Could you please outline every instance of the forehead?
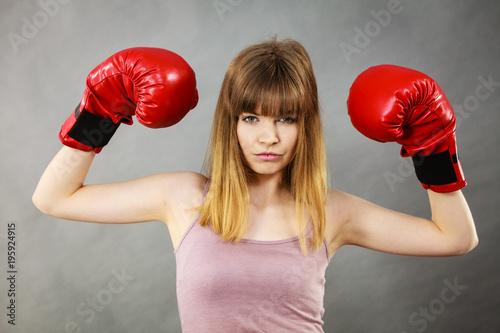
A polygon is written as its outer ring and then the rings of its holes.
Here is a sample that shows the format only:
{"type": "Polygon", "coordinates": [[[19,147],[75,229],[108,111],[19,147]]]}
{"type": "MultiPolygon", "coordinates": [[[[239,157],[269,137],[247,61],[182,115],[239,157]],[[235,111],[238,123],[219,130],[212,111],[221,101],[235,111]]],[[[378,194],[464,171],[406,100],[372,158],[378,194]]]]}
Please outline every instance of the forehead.
{"type": "Polygon", "coordinates": [[[259,89],[261,90],[246,91],[246,94],[242,94],[241,99],[233,104],[234,110],[238,116],[240,113],[249,113],[263,116],[276,117],[280,117],[293,114],[298,115],[301,109],[300,105],[303,97],[296,93],[287,89],[288,91],[269,89],[259,89]]]}

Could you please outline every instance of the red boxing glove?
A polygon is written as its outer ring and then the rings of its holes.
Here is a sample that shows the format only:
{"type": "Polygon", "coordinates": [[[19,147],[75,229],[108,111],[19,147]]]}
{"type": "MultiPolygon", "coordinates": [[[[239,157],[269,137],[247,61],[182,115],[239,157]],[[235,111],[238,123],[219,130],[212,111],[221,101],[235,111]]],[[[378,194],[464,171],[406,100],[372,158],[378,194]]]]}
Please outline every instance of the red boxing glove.
{"type": "Polygon", "coordinates": [[[401,156],[405,157],[412,156],[417,176],[424,188],[443,193],[459,190],[467,184],[457,153],[455,125],[456,121],[454,113],[446,97],[435,81],[427,75],[412,69],[391,65],[379,65],[367,69],[357,77],[351,86],[347,102],[348,110],[352,123],[357,130],[367,137],[380,142],[395,141],[402,145],[401,156]]]}
{"type": "Polygon", "coordinates": [[[198,103],[198,93],[196,87],[195,73],[186,61],[178,55],[170,51],[160,48],[138,47],[124,50],[116,53],[95,68],[87,77],[86,88],[81,101],[73,113],[63,125],[59,134],[61,142],[70,147],[85,151],[94,151],[98,154],[110,140],[120,123],[132,124],[132,116],[135,114],[139,122],[150,128],[161,128],[173,125],[180,121],[198,103]]]}

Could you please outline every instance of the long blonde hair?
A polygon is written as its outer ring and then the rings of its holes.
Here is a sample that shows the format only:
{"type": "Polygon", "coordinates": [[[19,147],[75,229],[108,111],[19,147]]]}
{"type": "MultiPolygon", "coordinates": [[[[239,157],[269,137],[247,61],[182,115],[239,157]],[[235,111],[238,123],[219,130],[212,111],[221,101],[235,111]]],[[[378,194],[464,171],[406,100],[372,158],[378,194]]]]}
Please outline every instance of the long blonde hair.
{"type": "Polygon", "coordinates": [[[202,207],[199,221],[202,226],[211,225],[216,233],[220,233],[223,240],[237,242],[243,237],[247,229],[249,196],[248,183],[252,180],[253,172],[246,164],[239,145],[236,130],[239,115],[243,112],[261,107],[261,115],[278,117],[284,114],[296,113],[299,132],[295,155],[286,170],[285,177],[296,204],[297,228],[303,253],[308,253],[305,238],[305,217],[308,216],[312,224],[312,234],[309,240],[309,246],[317,250],[323,242],[325,222],[325,206],[327,183],[326,155],[316,82],[311,62],[308,53],[300,43],[291,39],[280,40],[274,39],[248,47],[240,52],[231,63],[224,77],[214,116],[207,159],[205,165],[210,182],[209,189],[202,207]]]}

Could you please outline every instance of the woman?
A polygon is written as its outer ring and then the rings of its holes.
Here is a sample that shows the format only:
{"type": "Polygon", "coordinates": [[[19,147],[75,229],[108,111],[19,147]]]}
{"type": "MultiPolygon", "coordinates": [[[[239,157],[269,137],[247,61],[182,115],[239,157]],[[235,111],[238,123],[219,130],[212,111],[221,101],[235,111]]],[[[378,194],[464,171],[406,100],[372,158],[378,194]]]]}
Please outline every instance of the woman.
{"type": "MultiPolygon", "coordinates": [[[[48,166],[33,196],[34,203],[45,214],[64,219],[105,223],[129,223],[160,220],[166,222],[174,247],[177,265],[177,294],[183,332],[322,332],[324,274],[330,258],[341,246],[349,244],[400,255],[445,256],[465,254],[476,246],[477,238],[471,213],[460,190],[465,184],[459,163],[447,169],[448,158],[437,162],[443,181],[426,178],[435,163],[434,155],[453,154],[454,122],[441,131],[425,128],[432,135],[415,135],[425,126],[416,126],[411,135],[398,133],[389,138],[379,133],[402,131],[403,125],[385,129],[379,99],[387,99],[387,89],[395,89],[411,76],[412,81],[418,74],[391,67],[358,79],[350,90],[349,111],[354,125],[364,134],[380,141],[393,139],[403,144],[404,155],[413,156],[419,178],[428,192],[432,213],[432,221],[388,210],[351,195],[327,188],[326,159],[315,77],[309,57],[302,45],[293,40],[279,41],[275,39],[246,48],[239,53],[230,65],[224,79],[215,112],[207,164],[207,175],[189,172],[170,172],[114,184],[83,185],[88,170],[95,156],[109,140],[120,122],[130,123],[133,113],[140,122],[150,127],[167,127],[180,120],[197,102],[194,74],[182,58],[165,50],[139,48],[119,52],[99,66],[88,76],[86,93],[75,113],[63,125],[59,138],[65,145],[48,166]],[[363,94],[376,86],[372,81],[392,76],[396,78],[380,85],[375,97],[363,94]],[[372,110],[373,117],[365,116],[368,109],[372,110]]],[[[433,99],[440,90],[418,100],[422,104],[442,107],[444,95],[433,99]]],[[[397,119],[409,109],[395,109],[397,119]]]]}

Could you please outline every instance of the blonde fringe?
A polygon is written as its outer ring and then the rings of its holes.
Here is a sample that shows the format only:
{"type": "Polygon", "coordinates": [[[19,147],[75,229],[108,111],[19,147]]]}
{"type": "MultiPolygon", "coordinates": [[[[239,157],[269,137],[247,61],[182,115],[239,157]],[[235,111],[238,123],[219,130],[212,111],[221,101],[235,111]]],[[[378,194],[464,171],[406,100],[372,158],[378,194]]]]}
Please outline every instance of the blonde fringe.
{"type": "MultiPolygon", "coordinates": [[[[302,250],[306,255],[308,247],[314,250],[320,249],[323,241],[325,228],[325,208],[327,189],[327,177],[326,156],[322,125],[317,96],[316,83],[308,55],[301,45],[292,40],[279,41],[275,40],[245,49],[233,61],[229,67],[223,82],[213,121],[208,157],[206,156],[204,165],[210,184],[204,203],[201,207],[199,223],[203,226],[210,226],[226,241],[237,242],[241,240],[246,232],[248,223],[249,191],[247,185],[252,178],[252,171],[245,165],[243,156],[240,151],[236,131],[237,114],[242,109],[263,102],[266,93],[259,90],[270,81],[253,77],[253,83],[243,78],[249,73],[245,66],[254,66],[253,60],[273,52],[281,52],[280,48],[286,49],[300,64],[294,70],[301,71],[300,76],[304,79],[303,86],[297,86],[297,81],[293,82],[287,89],[271,95],[281,99],[281,112],[291,105],[301,111],[300,119],[301,127],[295,156],[288,170],[288,181],[296,206],[297,229],[302,250]],[[308,244],[305,235],[310,220],[312,227],[312,233],[308,244]],[[305,112],[310,112],[306,119],[305,112]],[[293,100],[287,100],[291,95],[293,100]]],[[[265,106],[271,114],[278,105],[272,97],[265,106]]],[[[273,92],[276,87],[269,86],[269,93],[273,92]]]]}

